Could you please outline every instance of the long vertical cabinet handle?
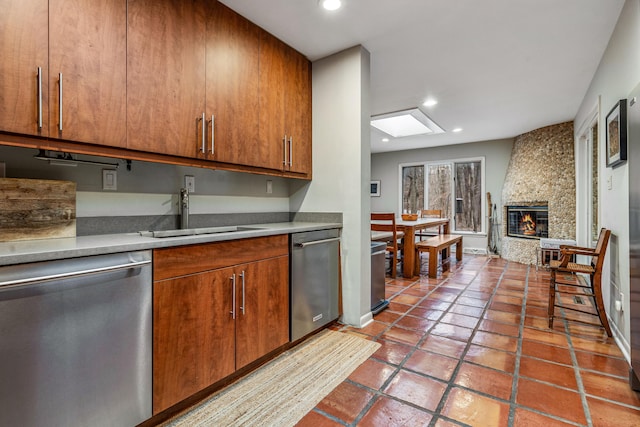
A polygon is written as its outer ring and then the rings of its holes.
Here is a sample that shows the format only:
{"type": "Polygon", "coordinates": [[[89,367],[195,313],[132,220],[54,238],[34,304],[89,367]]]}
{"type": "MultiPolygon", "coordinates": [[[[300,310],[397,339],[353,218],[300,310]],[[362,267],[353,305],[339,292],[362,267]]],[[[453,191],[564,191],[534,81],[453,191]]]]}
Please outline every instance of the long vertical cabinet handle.
{"type": "Polygon", "coordinates": [[[37,95],[38,113],[37,111],[38,119],[38,130],[42,129],[43,125],[43,120],[42,97],[42,68],[38,66],[37,73],[37,95]]]}
{"type": "Polygon", "coordinates": [[[244,317],[245,313],[245,272],[244,269],[240,275],[242,280],[242,304],[240,308],[244,317]]]}
{"type": "Polygon", "coordinates": [[[206,127],[205,114],[203,111],[201,118],[197,119],[202,122],[201,123],[201,130],[202,134],[201,141],[201,147],[200,151],[204,154],[206,151],[206,127]]]}
{"type": "Polygon", "coordinates": [[[63,131],[63,74],[59,72],[59,123],[58,127],[59,131],[63,131]]]}
{"type": "Polygon", "coordinates": [[[283,162],[284,168],[286,168],[287,162],[287,137],[285,133],[283,140],[283,162]]]}
{"type": "Polygon", "coordinates": [[[293,153],[292,148],[293,142],[293,138],[294,137],[290,136],[289,143],[289,166],[291,169],[292,165],[292,155],[293,153]]]}
{"type": "Polygon", "coordinates": [[[235,306],[236,308],[236,275],[235,273],[230,277],[232,288],[232,309],[229,314],[232,314],[232,319],[236,318],[235,306]]]}
{"type": "Polygon", "coordinates": [[[212,156],[215,149],[216,139],[216,117],[212,113],[211,118],[211,154],[212,156]]]}

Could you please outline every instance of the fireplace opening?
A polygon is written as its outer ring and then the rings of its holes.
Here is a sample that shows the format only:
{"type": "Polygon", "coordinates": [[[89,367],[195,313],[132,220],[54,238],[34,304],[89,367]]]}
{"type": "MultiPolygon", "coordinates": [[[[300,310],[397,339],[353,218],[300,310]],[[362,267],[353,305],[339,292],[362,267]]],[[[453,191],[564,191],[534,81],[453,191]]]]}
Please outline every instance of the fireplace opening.
{"type": "Polygon", "coordinates": [[[539,205],[535,206],[507,206],[507,236],[522,238],[526,238],[539,239],[548,237],[548,205],[539,205]]]}

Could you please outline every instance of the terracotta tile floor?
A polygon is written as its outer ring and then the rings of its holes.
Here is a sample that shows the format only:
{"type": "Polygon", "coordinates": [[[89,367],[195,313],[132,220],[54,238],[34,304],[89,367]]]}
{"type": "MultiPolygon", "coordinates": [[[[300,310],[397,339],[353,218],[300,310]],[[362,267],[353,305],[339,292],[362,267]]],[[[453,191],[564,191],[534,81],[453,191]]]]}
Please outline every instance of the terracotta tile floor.
{"type": "Polygon", "coordinates": [[[548,273],[528,266],[480,256],[466,256],[462,262],[453,265],[436,280],[421,276],[419,280],[387,279],[388,308],[374,317],[374,321],[361,330],[337,324],[334,328],[380,342],[383,346],[299,422],[299,426],[537,426],[640,426],[640,395],[633,392],[627,384],[628,366],[613,339],[607,337],[603,328],[582,325],[557,316],[553,331],[547,328],[546,316],[548,273]]]}

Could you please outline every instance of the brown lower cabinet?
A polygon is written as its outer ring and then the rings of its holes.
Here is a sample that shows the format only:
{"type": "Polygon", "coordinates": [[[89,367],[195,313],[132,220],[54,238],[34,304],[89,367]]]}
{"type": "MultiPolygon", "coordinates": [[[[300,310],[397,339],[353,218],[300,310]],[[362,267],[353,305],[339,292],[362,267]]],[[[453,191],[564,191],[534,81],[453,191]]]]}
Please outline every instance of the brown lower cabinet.
{"type": "Polygon", "coordinates": [[[283,345],[289,341],[289,265],[287,235],[154,250],[153,359],[153,411],[154,415],[218,381],[283,345]],[[177,277],[163,278],[169,274],[178,273],[177,277]],[[226,259],[229,266],[218,268],[226,259]]]}

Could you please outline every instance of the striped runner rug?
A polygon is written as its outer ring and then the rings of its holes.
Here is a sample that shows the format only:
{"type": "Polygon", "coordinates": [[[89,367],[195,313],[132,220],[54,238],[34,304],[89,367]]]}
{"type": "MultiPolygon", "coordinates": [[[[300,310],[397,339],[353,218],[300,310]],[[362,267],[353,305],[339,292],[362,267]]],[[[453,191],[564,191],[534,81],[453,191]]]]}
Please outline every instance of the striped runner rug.
{"type": "Polygon", "coordinates": [[[378,349],[380,344],[354,335],[335,331],[325,330],[283,354],[189,410],[164,424],[165,427],[222,426],[293,426],[378,349]]]}

